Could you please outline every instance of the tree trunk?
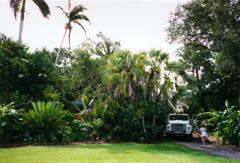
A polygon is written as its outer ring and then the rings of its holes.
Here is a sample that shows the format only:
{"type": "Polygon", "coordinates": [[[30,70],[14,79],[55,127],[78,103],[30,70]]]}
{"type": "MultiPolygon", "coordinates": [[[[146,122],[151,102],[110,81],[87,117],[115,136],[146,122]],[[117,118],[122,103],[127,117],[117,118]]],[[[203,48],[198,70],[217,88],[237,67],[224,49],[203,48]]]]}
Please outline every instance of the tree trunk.
{"type": "Polygon", "coordinates": [[[68,39],[69,43],[69,51],[71,48],[71,30],[73,29],[69,29],[68,39]]]}
{"type": "Polygon", "coordinates": [[[19,33],[18,41],[21,45],[22,43],[22,38],[23,28],[24,20],[25,8],[26,0],[24,0],[22,1],[21,16],[20,20],[19,33]]]}
{"type": "Polygon", "coordinates": [[[155,139],[156,131],[155,132],[156,126],[156,110],[154,106],[153,116],[152,127],[152,135],[151,140],[153,141],[155,139]]]}
{"type": "Polygon", "coordinates": [[[202,93],[199,93],[197,94],[199,102],[201,107],[203,107],[204,111],[204,112],[208,112],[209,111],[208,106],[206,102],[202,93]]]}
{"type": "Polygon", "coordinates": [[[141,120],[142,118],[142,123],[144,135],[146,139],[146,142],[148,142],[147,130],[146,131],[145,123],[145,119],[143,115],[142,117],[141,120]]]}
{"type": "Polygon", "coordinates": [[[141,126],[139,121],[138,118],[139,120],[138,115],[137,117],[135,110],[134,112],[133,104],[130,105],[132,106],[130,106],[134,116],[136,117],[138,126],[141,131],[141,126]]]}
{"type": "Polygon", "coordinates": [[[58,60],[62,47],[66,34],[67,30],[67,28],[65,28],[65,30],[62,41],[61,42],[60,47],[57,54],[55,62],[55,65],[57,65],[58,60]]]}
{"type": "Polygon", "coordinates": [[[152,126],[152,136],[151,140],[153,141],[155,139],[156,133],[155,128],[156,130],[156,119],[157,115],[156,117],[157,111],[156,107],[158,102],[161,95],[161,89],[158,94],[156,99],[155,99],[153,111],[153,115],[152,126]]]}
{"type": "Polygon", "coordinates": [[[153,141],[155,139],[156,131],[155,132],[156,126],[156,116],[157,118],[156,114],[157,110],[156,112],[156,105],[157,107],[156,103],[153,107],[155,107],[153,109],[153,113],[152,126],[152,135],[151,140],[153,141]]]}
{"type": "Polygon", "coordinates": [[[71,9],[71,0],[68,0],[68,10],[70,13],[71,9]]]}

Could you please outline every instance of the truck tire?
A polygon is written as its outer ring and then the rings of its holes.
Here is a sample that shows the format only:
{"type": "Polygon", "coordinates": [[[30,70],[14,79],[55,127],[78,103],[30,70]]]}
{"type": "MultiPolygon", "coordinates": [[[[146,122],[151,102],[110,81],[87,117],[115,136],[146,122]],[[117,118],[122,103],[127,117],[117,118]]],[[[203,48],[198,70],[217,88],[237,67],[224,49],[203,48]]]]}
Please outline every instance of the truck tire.
{"type": "Polygon", "coordinates": [[[187,139],[188,141],[192,141],[193,136],[191,135],[193,134],[187,134],[187,139]]]}
{"type": "Polygon", "coordinates": [[[166,134],[166,140],[169,140],[171,138],[171,134],[166,134]]]}

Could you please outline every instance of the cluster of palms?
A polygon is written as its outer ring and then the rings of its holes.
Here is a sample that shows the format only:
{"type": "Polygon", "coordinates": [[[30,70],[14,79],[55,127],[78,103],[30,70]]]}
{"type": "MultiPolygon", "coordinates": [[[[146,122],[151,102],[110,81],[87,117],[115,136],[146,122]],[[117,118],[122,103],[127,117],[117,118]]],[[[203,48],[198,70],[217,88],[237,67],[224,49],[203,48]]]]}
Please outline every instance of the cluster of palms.
{"type": "Polygon", "coordinates": [[[109,57],[108,62],[104,67],[104,79],[105,77],[104,84],[109,88],[107,89],[112,91],[113,96],[120,101],[124,97],[128,97],[125,99],[129,99],[129,104],[136,114],[136,118],[139,119],[138,124],[141,129],[147,142],[149,139],[154,140],[157,133],[157,121],[161,121],[158,114],[160,112],[161,108],[170,109],[167,101],[170,100],[168,93],[171,92],[175,82],[170,79],[170,72],[167,68],[168,60],[168,54],[164,53],[159,50],[155,50],[153,49],[146,53],[144,52],[137,54],[133,55],[127,51],[118,51],[114,53],[109,57]],[[147,116],[149,112],[152,116],[147,116]],[[148,129],[151,128],[151,131],[148,129]],[[151,135],[151,138],[148,136],[151,135]],[[163,81],[162,83],[159,81],[163,81]]]}
{"type": "Polygon", "coordinates": [[[109,136],[114,139],[145,141],[148,142],[156,140],[157,136],[161,136],[164,128],[165,118],[165,114],[171,111],[171,106],[168,101],[171,101],[174,105],[176,100],[174,90],[177,86],[175,76],[168,67],[168,54],[158,50],[151,50],[147,52],[131,53],[130,51],[122,50],[115,51],[111,54],[106,54],[97,58],[91,58],[92,55],[86,50],[79,50],[74,51],[75,60],[71,63],[71,66],[65,67],[66,83],[67,87],[62,86],[61,90],[65,95],[60,97],[69,103],[75,113],[78,110],[88,123],[94,123],[101,119],[102,123],[101,127],[96,127],[99,132],[96,132],[102,137],[109,136]],[[71,101],[79,101],[79,104],[75,103],[73,107],[71,101]],[[169,96],[169,93],[174,94],[174,98],[169,96]]]}
{"type": "MultiPolygon", "coordinates": [[[[88,9],[81,5],[78,5],[72,8],[71,7],[71,2],[72,1],[68,0],[68,11],[65,11],[62,7],[58,6],[57,7],[62,10],[68,21],[65,26],[64,36],[60,45],[60,49],[59,49],[55,63],[57,64],[58,57],[60,53],[62,46],[64,40],[67,32],[70,32],[68,33],[69,43],[69,49],[71,48],[71,44],[70,39],[71,39],[72,23],[74,23],[80,26],[86,34],[86,31],[82,24],[79,22],[83,20],[89,22],[91,22],[90,21],[86,15],[82,14],[83,11],[88,9]]],[[[25,16],[25,12],[26,0],[10,0],[10,6],[14,11],[14,15],[16,19],[18,15],[20,12],[20,20],[19,35],[18,42],[21,43],[22,43],[22,39],[23,27],[25,16]]],[[[50,9],[48,5],[45,0],[32,0],[38,7],[45,18],[49,18],[47,17],[50,16],[50,9]]]]}

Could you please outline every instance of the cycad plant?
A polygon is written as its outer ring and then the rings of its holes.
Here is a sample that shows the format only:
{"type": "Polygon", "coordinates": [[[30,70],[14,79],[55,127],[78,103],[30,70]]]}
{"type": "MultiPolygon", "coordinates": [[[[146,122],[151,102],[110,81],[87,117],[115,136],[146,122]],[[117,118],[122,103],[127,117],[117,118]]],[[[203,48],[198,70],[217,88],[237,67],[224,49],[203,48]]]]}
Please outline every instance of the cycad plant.
{"type": "Polygon", "coordinates": [[[74,23],[80,26],[83,30],[86,35],[86,31],[84,27],[81,23],[80,21],[86,21],[90,23],[90,21],[88,17],[81,12],[88,9],[81,5],[78,5],[76,6],[71,10],[70,2],[69,5],[69,10],[68,12],[63,9],[62,7],[58,6],[57,7],[62,10],[63,13],[68,20],[68,21],[65,26],[65,29],[62,41],[60,45],[59,51],[58,51],[56,59],[55,64],[57,64],[58,58],[63,44],[67,31],[68,33],[69,50],[70,48],[71,50],[71,37],[72,27],[72,23],[74,23]]]}
{"type": "Polygon", "coordinates": [[[34,102],[32,103],[33,109],[29,110],[29,112],[25,113],[24,116],[25,123],[30,130],[31,136],[33,136],[33,139],[37,141],[45,141],[43,142],[52,141],[56,141],[56,134],[58,130],[65,126],[65,121],[63,120],[64,116],[64,113],[62,109],[64,105],[54,102],[48,101],[50,102],[44,103],[46,102],[34,102]]]}

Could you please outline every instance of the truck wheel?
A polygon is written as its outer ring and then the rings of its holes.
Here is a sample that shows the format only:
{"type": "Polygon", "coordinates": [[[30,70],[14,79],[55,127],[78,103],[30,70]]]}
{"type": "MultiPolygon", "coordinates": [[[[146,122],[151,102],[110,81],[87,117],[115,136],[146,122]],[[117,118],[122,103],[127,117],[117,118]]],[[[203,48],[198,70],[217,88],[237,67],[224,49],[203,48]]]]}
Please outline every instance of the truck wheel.
{"type": "Polygon", "coordinates": [[[166,134],[166,140],[168,140],[172,137],[171,136],[170,134],[166,134]]]}
{"type": "Polygon", "coordinates": [[[188,134],[187,136],[187,140],[190,141],[192,141],[192,137],[193,139],[192,134],[188,134]]]}

